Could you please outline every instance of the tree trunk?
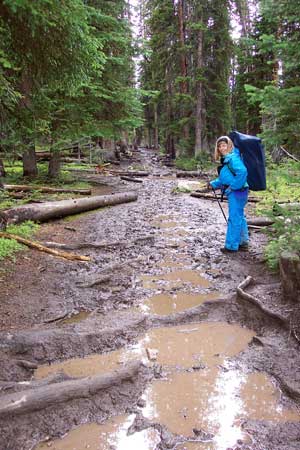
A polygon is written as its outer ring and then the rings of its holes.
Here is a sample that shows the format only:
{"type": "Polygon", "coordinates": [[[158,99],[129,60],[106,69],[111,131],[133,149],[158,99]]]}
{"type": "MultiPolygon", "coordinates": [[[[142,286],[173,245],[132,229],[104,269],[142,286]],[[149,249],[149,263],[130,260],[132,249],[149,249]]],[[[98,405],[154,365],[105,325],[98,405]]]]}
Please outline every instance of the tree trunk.
{"type": "Polygon", "coordinates": [[[36,159],[35,148],[33,143],[29,143],[27,149],[23,154],[22,158],[23,160],[23,175],[24,177],[35,178],[38,174],[37,164],[36,159]]]}
{"type": "MultiPolygon", "coordinates": [[[[180,93],[186,96],[188,92],[187,73],[187,61],[185,47],[185,34],[184,11],[184,0],[178,0],[178,8],[179,30],[180,53],[180,57],[181,77],[184,79],[180,83],[180,93]]],[[[188,141],[189,137],[189,127],[186,123],[183,128],[183,135],[185,140],[188,141]]],[[[181,114],[182,114],[183,119],[186,115],[186,109],[183,105],[181,114]]]]}
{"type": "Polygon", "coordinates": [[[57,151],[51,151],[51,155],[48,168],[48,177],[52,179],[57,177],[59,176],[60,168],[60,153],[57,151]]]}
{"type": "Polygon", "coordinates": [[[19,223],[29,220],[41,222],[87,211],[99,208],[100,207],[110,206],[137,200],[137,194],[130,192],[125,193],[90,197],[86,197],[79,199],[73,199],[54,202],[47,202],[39,204],[30,204],[9,209],[5,211],[8,221],[8,222],[19,223]]]}
{"type": "Polygon", "coordinates": [[[203,111],[202,113],[203,105],[203,84],[201,79],[204,62],[203,61],[203,30],[199,30],[198,35],[197,61],[197,75],[200,79],[199,78],[197,82],[196,95],[196,113],[195,136],[195,149],[194,153],[196,158],[200,156],[203,151],[203,144],[202,140],[203,130],[203,111]]]}
{"type": "Polygon", "coordinates": [[[6,175],[5,169],[4,166],[2,159],[0,159],[0,177],[5,177],[6,175]]]}
{"type": "Polygon", "coordinates": [[[159,137],[158,120],[158,107],[157,103],[154,103],[153,107],[154,117],[154,140],[153,144],[155,149],[158,149],[159,147],[159,137]]]}

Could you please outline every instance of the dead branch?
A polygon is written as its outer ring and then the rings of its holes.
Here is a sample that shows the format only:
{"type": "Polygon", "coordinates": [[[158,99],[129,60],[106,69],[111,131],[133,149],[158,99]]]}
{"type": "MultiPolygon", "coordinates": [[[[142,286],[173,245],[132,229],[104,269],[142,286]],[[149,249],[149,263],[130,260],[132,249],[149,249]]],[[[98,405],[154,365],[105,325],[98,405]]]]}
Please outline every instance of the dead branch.
{"type": "Polygon", "coordinates": [[[96,394],[101,390],[107,389],[112,386],[134,378],[138,373],[142,366],[139,361],[135,361],[134,363],[125,368],[119,369],[115,371],[104,375],[100,375],[84,378],[66,381],[15,393],[2,396],[0,410],[0,417],[11,415],[12,416],[31,412],[43,409],[52,405],[59,403],[67,402],[74,399],[85,398],[89,398],[96,394]]]}
{"type": "Polygon", "coordinates": [[[280,146],[280,148],[285,155],[297,162],[299,162],[299,159],[298,159],[287,151],[283,146],[280,146]]]}
{"type": "Polygon", "coordinates": [[[18,185],[4,185],[5,190],[9,191],[22,192],[38,191],[48,193],[76,193],[82,195],[91,195],[91,189],[71,189],[55,188],[38,186],[18,185]]]}
{"type": "Polygon", "coordinates": [[[44,252],[48,253],[54,256],[63,258],[68,260],[91,261],[91,257],[83,256],[71,253],[68,253],[56,250],[51,249],[42,245],[37,242],[32,241],[13,234],[8,233],[4,232],[0,232],[0,238],[2,238],[14,240],[31,248],[44,252]]]}

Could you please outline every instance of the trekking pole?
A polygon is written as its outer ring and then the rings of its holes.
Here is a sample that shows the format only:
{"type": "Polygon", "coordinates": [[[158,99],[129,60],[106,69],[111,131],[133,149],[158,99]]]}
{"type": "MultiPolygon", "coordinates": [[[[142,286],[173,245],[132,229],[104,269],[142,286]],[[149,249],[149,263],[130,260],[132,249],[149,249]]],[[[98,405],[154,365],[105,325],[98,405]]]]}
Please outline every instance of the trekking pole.
{"type": "Polygon", "coordinates": [[[228,222],[226,216],[219,200],[216,193],[215,189],[212,186],[212,189],[214,193],[216,199],[221,210],[226,223],[227,224],[228,222]]]}

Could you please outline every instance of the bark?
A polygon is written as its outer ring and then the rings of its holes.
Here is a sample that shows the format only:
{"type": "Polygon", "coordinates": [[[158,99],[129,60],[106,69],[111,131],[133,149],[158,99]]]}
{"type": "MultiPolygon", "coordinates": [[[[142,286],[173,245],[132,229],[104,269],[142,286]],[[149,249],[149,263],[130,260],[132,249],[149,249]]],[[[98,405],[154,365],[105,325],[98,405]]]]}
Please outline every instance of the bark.
{"type": "Polygon", "coordinates": [[[48,177],[51,179],[58,177],[60,170],[60,153],[57,151],[51,151],[51,155],[48,168],[48,177]]]}
{"type": "Polygon", "coordinates": [[[248,225],[263,226],[269,226],[273,224],[274,224],[274,220],[272,220],[266,217],[258,217],[256,218],[248,219],[247,221],[248,225]]]}
{"type": "Polygon", "coordinates": [[[26,151],[24,152],[22,157],[23,161],[23,175],[24,177],[35,178],[38,174],[38,173],[35,150],[34,146],[31,142],[28,146],[26,151]]]}
{"type": "Polygon", "coordinates": [[[92,210],[101,207],[110,206],[137,200],[137,194],[130,192],[117,194],[88,197],[52,202],[47,202],[39,204],[30,204],[16,207],[5,211],[7,217],[9,222],[20,223],[29,220],[37,221],[41,222],[70,215],[92,210]]]}
{"type": "Polygon", "coordinates": [[[108,374],[76,379],[50,385],[6,395],[1,397],[0,417],[4,417],[18,415],[40,410],[46,408],[55,404],[67,402],[74,399],[89,398],[96,394],[100,391],[134,378],[137,376],[143,364],[138,361],[131,364],[129,367],[120,369],[108,374]]]}
{"type": "MultiPolygon", "coordinates": [[[[2,159],[0,159],[0,177],[5,177],[6,175],[5,169],[4,166],[2,159]]],[[[0,183],[0,189],[1,187],[1,181],[0,183]]]]}
{"type": "MultiPolygon", "coordinates": [[[[200,156],[203,150],[202,136],[203,134],[203,100],[204,102],[203,95],[203,83],[201,78],[202,76],[202,72],[204,64],[203,53],[203,30],[199,30],[198,33],[197,61],[197,73],[198,79],[196,87],[196,108],[195,139],[195,148],[194,152],[196,158],[200,156]]],[[[202,16],[199,20],[202,21],[202,16]]]]}
{"type": "MultiPolygon", "coordinates": [[[[184,0],[178,0],[178,9],[179,31],[180,55],[181,76],[183,79],[180,83],[180,93],[186,96],[188,92],[187,71],[187,61],[185,49],[185,34],[184,11],[184,0]]],[[[186,123],[183,128],[183,137],[187,142],[189,138],[189,127],[186,123]]],[[[181,115],[182,115],[183,119],[186,115],[185,107],[182,107],[181,115]]]]}
{"type": "Polygon", "coordinates": [[[91,257],[82,256],[74,254],[51,249],[44,246],[36,242],[26,239],[23,238],[19,236],[4,232],[0,232],[0,238],[2,238],[14,240],[31,248],[44,252],[48,253],[54,256],[60,257],[68,260],[91,261],[91,257]]]}
{"type": "Polygon", "coordinates": [[[83,195],[91,195],[91,189],[72,189],[54,188],[38,186],[18,185],[4,185],[5,190],[9,191],[24,192],[28,192],[36,190],[37,191],[48,193],[75,193],[83,195]]]}

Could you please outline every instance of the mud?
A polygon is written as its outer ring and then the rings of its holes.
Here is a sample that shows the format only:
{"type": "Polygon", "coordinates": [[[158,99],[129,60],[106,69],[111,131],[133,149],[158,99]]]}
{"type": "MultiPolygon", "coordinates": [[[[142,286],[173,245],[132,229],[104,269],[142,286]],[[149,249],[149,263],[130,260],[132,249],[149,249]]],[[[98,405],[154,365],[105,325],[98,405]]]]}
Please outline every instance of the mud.
{"type": "Polygon", "coordinates": [[[12,392],[31,393],[40,385],[49,386],[70,378],[79,380],[116,370],[137,359],[143,363],[143,368],[134,379],[125,380],[91,396],[53,404],[28,414],[0,416],[0,450],[58,449],[164,449],[169,448],[207,450],[297,450],[300,445],[300,368],[299,345],[288,329],[247,301],[236,296],[236,287],[250,274],[256,281],[247,290],[268,308],[289,318],[295,307],[283,298],[278,278],[269,273],[264,263],[263,248],[266,238],[262,233],[252,232],[250,252],[227,256],[220,253],[226,228],[223,217],[215,202],[193,198],[184,193],[176,193],[177,181],[171,169],[158,166],[156,154],[148,150],[142,150],[140,155],[145,169],[154,174],[137,186],[114,177],[95,175],[95,191],[115,192],[136,189],[139,197],[137,202],[103,209],[66,220],[55,221],[42,226],[38,238],[42,241],[55,241],[61,243],[122,242],[122,245],[93,248],[86,247],[77,251],[92,257],[92,263],[68,262],[28,250],[19,254],[15,263],[7,264],[1,274],[0,331],[0,397],[4,401],[12,392]],[[83,288],[82,284],[105,274],[110,276],[106,282],[83,288]]]}

